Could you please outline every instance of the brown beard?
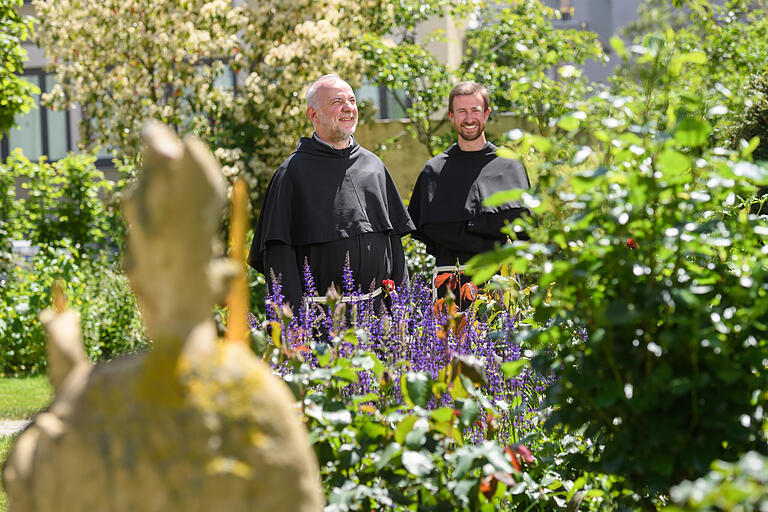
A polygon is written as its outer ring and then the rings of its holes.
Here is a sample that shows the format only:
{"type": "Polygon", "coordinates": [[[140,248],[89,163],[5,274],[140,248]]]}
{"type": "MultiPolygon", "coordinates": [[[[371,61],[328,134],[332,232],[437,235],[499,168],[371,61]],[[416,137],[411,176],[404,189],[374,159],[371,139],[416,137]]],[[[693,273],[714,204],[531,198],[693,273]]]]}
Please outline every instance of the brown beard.
{"type": "Polygon", "coordinates": [[[456,128],[459,134],[464,140],[473,141],[479,138],[483,134],[484,130],[484,126],[480,123],[476,131],[472,137],[468,137],[466,131],[460,127],[456,128]]]}

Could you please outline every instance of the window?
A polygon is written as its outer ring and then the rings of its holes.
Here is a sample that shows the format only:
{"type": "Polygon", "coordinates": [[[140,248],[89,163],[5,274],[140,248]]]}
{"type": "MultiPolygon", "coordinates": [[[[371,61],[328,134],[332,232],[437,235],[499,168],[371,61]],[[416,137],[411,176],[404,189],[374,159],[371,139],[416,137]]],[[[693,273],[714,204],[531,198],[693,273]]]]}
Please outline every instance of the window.
{"type": "MultiPolygon", "coordinates": [[[[40,95],[34,95],[35,108],[22,115],[17,115],[16,119],[17,127],[10,130],[0,143],[0,158],[5,159],[15,148],[20,148],[28,159],[35,161],[42,155],[47,155],[50,161],[57,160],[64,157],[73,147],[72,139],[69,126],[69,112],[61,111],[55,111],[40,106],[40,95]]],[[[55,84],[54,74],[45,74],[42,70],[26,70],[23,76],[24,79],[37,86],[44,92],[50,92],[55,84]]]]}
{"type": "Polygon", "coordinates": [[[410,107],[412,102],[404,93],[390,90],[380,85],[364,84],[355,92],[359,100],[365,100],[370,102],[378,109],[376,118],[382,120],[407,118],[407,112],[400,104],[404,105],[406,109],[410,107]]]}

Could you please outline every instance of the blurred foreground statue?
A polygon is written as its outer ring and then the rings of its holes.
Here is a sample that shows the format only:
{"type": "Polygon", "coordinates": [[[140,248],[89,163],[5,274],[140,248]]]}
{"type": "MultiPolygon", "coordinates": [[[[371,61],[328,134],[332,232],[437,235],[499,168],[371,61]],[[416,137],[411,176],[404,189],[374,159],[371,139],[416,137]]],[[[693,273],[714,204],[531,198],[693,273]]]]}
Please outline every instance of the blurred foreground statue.
{"type": "Polygon", "coordinates": [[[55,391],[55,400],[18,438],[2,471],[10,512],[235,511],[319,511],[324,505],[317,464],[288,388],[254,355],[244,341],[247,303],[243,258],[245,219],[245,191],[235,186],[233,213],[232,259],[228,264],[212,261],[212,242],[224,202],[225,186],[215,160],[200,141],[188,139],[182,144],[163,126],[152,122],[145,127],[144,170],[123,209],[131,228],[126,266],[154,346],[152,351],[93,366],[88,363],[81,341],[78,314],[66,308],[62,290],[54,291],[55,308],[40,315],[49,336],[49,375],[55,391]],[[228,300],[231,319],[226,343],[218,340],[210,312],[227,279],[235,275],[228,300]]]}

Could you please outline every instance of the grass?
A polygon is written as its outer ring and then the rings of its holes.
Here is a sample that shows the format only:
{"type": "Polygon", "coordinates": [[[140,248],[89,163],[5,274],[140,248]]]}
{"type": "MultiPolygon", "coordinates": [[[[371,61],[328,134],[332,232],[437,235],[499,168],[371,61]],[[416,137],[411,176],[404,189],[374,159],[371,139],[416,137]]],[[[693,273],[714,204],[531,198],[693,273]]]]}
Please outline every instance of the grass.
{"type": "Polygon", "coordinates": [[[46,376],[37,376],[22,378],[0,378],[0,419],[27,419],[48,405],[52,399],[52,389],[46,376]]]}

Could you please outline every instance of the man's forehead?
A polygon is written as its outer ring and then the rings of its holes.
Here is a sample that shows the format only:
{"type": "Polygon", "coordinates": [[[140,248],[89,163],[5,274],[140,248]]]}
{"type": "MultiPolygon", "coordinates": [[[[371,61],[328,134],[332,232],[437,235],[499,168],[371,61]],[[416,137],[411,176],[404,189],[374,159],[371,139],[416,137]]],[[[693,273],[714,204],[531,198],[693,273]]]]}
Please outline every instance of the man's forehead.
{"type": "Polygon", "coordinates": [[[484,108],[484,101],[479,92],[474,94],[470,94],[458,95],[454,97],[453,101],[454,105],[454,109],[459,108],[467,108],[476,107],[484,108]]]}
{"type": "Polygon", "coordinates": [[[318,85],[319,92],[320,92],[327,97],[333,97],[341,95],[344,96],[354,96],[354,93],[351,87],[345,82],[337,79],[338,80],[324,82],[318,85]]]}

